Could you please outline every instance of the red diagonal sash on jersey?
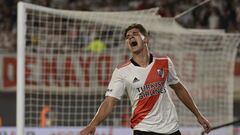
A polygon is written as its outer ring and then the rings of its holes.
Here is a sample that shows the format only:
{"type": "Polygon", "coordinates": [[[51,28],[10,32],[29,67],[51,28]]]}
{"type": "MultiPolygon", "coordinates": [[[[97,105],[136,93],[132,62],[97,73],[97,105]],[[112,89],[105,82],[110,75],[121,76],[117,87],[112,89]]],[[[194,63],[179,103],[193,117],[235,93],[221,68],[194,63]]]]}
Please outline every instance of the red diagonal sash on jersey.
{"type": "MultiPolygon", "coordinates": [[[[133,116],[131,120],[131,128],[135,127],[136,125],[142,121],[145,117],[152,109],[158,99],[159,99],[160,95],[161,94],[157,94],[155,95],[141,99],[138,102],[133,114],[133,116]]],[[[163,82],[163,86],[165,81],[168,75],[168,60],[166,59],[162,59],[160,60],[156,60],[148,75],[146,80],[144,84],[144,85],[149,84],[156,82],[163,82]],[[164,75],[162,78],[158,73],[158,69],[163,69],[164,71],[164,75]]]]}

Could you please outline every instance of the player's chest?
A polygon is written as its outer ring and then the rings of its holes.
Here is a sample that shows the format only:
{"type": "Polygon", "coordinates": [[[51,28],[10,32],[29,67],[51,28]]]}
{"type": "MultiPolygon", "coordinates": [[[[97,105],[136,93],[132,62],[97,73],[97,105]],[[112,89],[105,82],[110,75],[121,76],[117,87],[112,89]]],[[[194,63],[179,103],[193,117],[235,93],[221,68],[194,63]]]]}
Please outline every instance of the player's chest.
{"type": "Polygon", "coordinates": [[[165,69],[161,67],[157,68],[153,68],[149,67],[150,68],[137,68],[130,70],[130,72],[126,74],[126,78],[125,79],[127,86],[132,88],[133,90],[134,88],[136,89],[140,88],[144,86],[160,84],[160,82],[162,86],[163,85],[167,77],[166,78],[167,73],[166,69],[165,69]]]}
{"type": "Polygon", "coordinates": [[[138,70],[134,69],[136,70],[130,70],[132,71],[128,74],[127,75],[125,80],[128,87],[132,87],[135,88],[143,86],[146,80],[147,76],[149,72],[149,70],[145,69],[138,70]]]}

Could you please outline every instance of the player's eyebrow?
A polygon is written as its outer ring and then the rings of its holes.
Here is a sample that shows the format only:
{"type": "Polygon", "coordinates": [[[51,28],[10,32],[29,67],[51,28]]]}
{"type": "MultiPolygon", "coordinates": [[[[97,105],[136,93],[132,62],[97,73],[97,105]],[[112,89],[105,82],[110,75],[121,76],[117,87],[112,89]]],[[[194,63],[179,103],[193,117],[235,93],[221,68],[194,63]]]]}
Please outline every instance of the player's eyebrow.
{"type": "Polygon", "coordinates": [[[132,32],[133,36],[134,34],[138,34],[140,32],[136,31],[134,31],[132,32]]]}

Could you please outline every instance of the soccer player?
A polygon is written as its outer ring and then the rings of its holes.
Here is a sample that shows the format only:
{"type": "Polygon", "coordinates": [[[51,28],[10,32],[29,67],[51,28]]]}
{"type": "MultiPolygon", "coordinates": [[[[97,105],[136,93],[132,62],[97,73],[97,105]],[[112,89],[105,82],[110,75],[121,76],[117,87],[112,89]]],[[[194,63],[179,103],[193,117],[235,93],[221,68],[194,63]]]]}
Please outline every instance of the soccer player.
{"type": "Polygon", "coordinates": [[[177,75],[172,62],[169,57],[157,57],[150,53],[148,49],[149,37],[145,28],[140,24],[132,24],[126,29],[124,34],[127,46],[132,54],[132,58],[127,62],[116,67],[114,71],[106,93],[106,97],[100,106],[95,116],[92,120],[80,133],[80,135],[94,135],[97,125],[100,123],[111,113],[112,109],[118,100],[120,100],[126,88],[132,107],[132,117],[130,122],[134,135],[181,135],[179,128],[179,123],[176,110],[167,89],[168,84],[175,92],[178,97],[195,116],[204,129],[206,133],[210,132],[211,127],[208,121],[201,113],[198,109],[189,93],[179,79],[177,75]]]}

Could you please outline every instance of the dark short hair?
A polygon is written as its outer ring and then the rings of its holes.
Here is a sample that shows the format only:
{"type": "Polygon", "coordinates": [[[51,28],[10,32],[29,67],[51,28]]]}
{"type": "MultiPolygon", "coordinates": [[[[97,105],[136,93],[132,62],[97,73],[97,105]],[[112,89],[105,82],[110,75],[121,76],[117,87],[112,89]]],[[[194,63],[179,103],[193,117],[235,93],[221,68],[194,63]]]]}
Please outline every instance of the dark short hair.
{"type": "Polygon", "coordinates": [[[143,25],[135,23],[133,24],[132,24],[125,29],[124,34],[124,38],[125,38],[128,31],[134,28],[138,29],[141,33],[142,34],[145,36],[148,36],[148,32],[147,31],[143,26],[143,25]]]}

